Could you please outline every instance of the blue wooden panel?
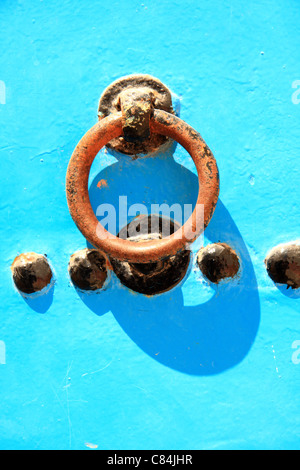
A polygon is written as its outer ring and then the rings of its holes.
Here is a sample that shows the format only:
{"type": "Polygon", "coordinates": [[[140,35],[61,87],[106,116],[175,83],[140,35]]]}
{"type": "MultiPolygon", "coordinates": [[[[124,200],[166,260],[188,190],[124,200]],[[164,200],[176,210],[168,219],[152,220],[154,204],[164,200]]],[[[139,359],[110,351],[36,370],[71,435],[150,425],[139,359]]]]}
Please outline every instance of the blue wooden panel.
{"type": "MultiPolygon", "coordinates": [[[[0,278],[1,294],[0,365],[0,448],[41,449],[250,449],[300,448],[299,392],[300,376],[299,292],[276,287],[267,276],[263,261],[267,251],[279,243],[299,239],[299,221],[300,9],[298,0],[222,1],[114,1],[0,1],[1,66],[0,70],[1,236],[0,278]],[[204,243],[215,241],[229,242],[242,257],[242,272],[239,280],[214,287],[207,283],[193,265],[184,281],[172,291],[152,298],[129,292],[113,275],[107,289],[99,295],[79,295],[70,282],[67,269],[70,255],[87,244],[69,216],[65,194],[65,175],[70,155],[82,135],[96,122],[97,102],[101,92],[116,78],[136,72],[153,74],[181,98],[181,117],[201,133],[217,159],[221,180],[220,199],[214,217],[205,233],[204,243]],[[47,254],[55,273],[56,283],[46,296],[27,301],[15,290],[9,268],[15,256],[28,250],[47,254]]],[[[170,201],[193,202],[197,191],[195,169],[189,156],[177,147],[174,159],[130,162],[102,153],[92,166],[91,195],[97,202],[97,177],[108,180],[107,192],[101,192],[108,202],[118,194],[126,194],[134,202],[170,201]]]]}

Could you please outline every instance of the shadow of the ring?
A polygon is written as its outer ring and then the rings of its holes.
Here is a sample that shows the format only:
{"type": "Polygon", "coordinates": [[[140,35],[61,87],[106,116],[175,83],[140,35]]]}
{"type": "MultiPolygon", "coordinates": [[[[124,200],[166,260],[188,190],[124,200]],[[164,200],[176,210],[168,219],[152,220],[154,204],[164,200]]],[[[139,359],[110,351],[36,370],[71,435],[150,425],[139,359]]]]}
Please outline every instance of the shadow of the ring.
{"type": "MultiPolygon", "coordinates": [[[[99,294],[81,294],[80,297],[87,306],[98,315],[111,311],[120,325],[132,340],[146,353],[157,361],[176,370],[192,375],[210,375],[220,373],[238,364],[246,356],[254,341],[260,321],[260,306],[256,279],[251,260],[243,239],[229,213],[219,199],[213,218],[205,232],[205,238],[212,242],[222,241],[229,244],[238,252],[241,262],[241,271],[238,281],[221,283],[217,287],[211,286],[212,296],[208,301],[198,304],[193,301],[194,290],[202,289],[203,285],[195,278],[189,293],[190,299],[189,306],[185,306],[182,290],[184,280],[173,290],[150,298],[143,295],[134,293],[121,285],[114,275],[109,289],[99,294]]],[[[176,198],[182,205],[187,201],[195,203],[198,191],[198,182],[196,176],[167,155],[145,161],[122,159],[97,174],[90,187],[90,199],[95,212],[99,201],[99,181],[106,181],[107,185],[101,187],[101,200],[107,200],[116,205],[120,194],[128,194],[129,201],[137,201],[145,187],[150,189],[143,197],[152,200],[164,200],[169,204],[176,198]],[[166,196],[166,177],[172,182],[171,189],[166,196]]],[[[189,276],[195,276],[194,271],[190,269],[189,276]]]]}

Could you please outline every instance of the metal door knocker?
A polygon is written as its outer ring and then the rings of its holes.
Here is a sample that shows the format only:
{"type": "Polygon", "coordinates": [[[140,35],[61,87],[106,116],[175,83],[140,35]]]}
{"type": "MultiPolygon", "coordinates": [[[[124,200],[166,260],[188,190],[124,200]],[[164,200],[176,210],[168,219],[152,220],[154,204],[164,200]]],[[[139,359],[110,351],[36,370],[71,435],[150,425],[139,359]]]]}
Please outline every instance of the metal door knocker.
{"type": "MultiPolygon", "coordinates": [[[[79,250],[70,257],[69,274],[74,285],[81,290],[98,290],[105,286],[108,270],[112,269],[124,285],[135,291],[148,295],[158,294],[171,289],[183,279],[190,263],[190,245],[205,229],[211,220],[219,195],[219,176],[216,161],[209,148],[197,132],[173,113],[171,92],[161,81],[148,75],[131,75],[117,80],[108,87],[101,96],[98,110],[99,122],[90,129],[77,145],[68,165],[66,187],[68,205],[72,217],[81,232],[93,247],[79,250]],[[169,233],[165,235],[163,218],[155,214],[137,216],[135,222],[139,229],[139,236],[130,236],[129,224],[122,227],[117,235],[112,234],[101,225],[92,208],[89,196],[88,183],[91,166],[98,152],[105,146],[114,152],[134,157],[155,155],[155,151],[163,152],[171,146],[173,139],[182,145],[191,156],[197,169],[199,188],[197,199],[193,212],[182,226],[174,220],[169,220],[169,233]]],[[[11,266],[14,283],[23,296],[40,295],[49,292],[55,282],[55,276],[46,255],[30,252],[18,255],[11,266]]],[[[238,276],[241,267],[239,257],[232,247],[219,241],[200,248],[195,262],[207,281],[215,284],[238,276]]],[[[300,248],[298,240],[274,247],[265,259],[266,270],[274,283],[298,290],[300,286],[300,248]]]]}
{"type": "MultiPolygon", "coordinates": [[[[108,257],[117,275],[122,278],[121,263],[129,263],[145,278],[151,271],[152,281],[156,284],[153,274],[159,274],[165,277],[162,268],[162,261],[171,260],[171,264],[163,262],[164,267],[173,265],[178,257],[182,257],[190,243],[194,241],[206,227],[211,219],[218,199],[219,189],[219,178],[217,164],[210,150],[199,134],[185,122],[173,114],[171,92],[159,80],[147,75],[133,75],[118,80],[108,87],[101,97],[98,110],[99,122],[90,129],[81,140],[74,151],[68,166],[66,187],[68,204],[71,215],[77,226],[88,241],[108,257]],[[174,225],[172,233],[166,237],[157,237],[136,243],[129,239],[109,233],[98,220],[91,206],[88,189],[88,184],[90,169],[95,157],[104,146],[129,155],[148,154],[156,150],[169,139],[174,139],[188,151],[194,162],[198,173],[199,189],[197,201],[193,213],[182,227],[174,225]],[[203,210],[197,210],[200,206],[203,210]]],[[[138,283],[136,276],[131,276],[130,287],[140,291],[134,284],[138,283]]],[[[152,293],[151,282],[144,293],[152,293]]],[[[164,285],[162,289],[165,290],[169,287],[164,285]]],[[[175,279],[169,282],[174,285],[175,279]]]]}
{"type": "Polygon", "coordinates": [[[171,94],[160,81],[147,75],[133,75],[116,81],[102,95],[99,106],[99,121],[82,138],[75,149],[69,163],[66,182],[67,200],[71,215],[77,226],[88,241],[96,248],[102,251],[109,259],[141,265],[158,263],[182,252],[198,237],[211,220],[219,196],[219,178],[216,160],[198,132],[174,114],[172,110],[171,94]],[[149,153],[163,144],[169,138],[175,140],[183,146],[191,156],[197,169],[199,185],[197,202],[192,214],[183,226],[178,228],[168,237],[134,243],[130,240],[121,238],[110,233],[100,224],[91,206],[88,189],[88,182],[91,165],[99,151],[105,146],[126,154],[149,153]],[[197,211],[198,206],[204,207],[204,211],[197,211]]]}

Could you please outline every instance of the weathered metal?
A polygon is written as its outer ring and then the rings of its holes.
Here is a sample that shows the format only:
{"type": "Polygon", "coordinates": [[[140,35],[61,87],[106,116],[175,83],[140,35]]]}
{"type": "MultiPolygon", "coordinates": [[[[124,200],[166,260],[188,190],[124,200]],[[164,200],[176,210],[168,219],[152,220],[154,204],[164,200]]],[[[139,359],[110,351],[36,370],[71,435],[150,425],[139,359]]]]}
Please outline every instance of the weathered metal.
{"type": "MultiPolygon", "coordinates": [[[[181,281],[187,272],[190,260],[190,250],[183,250],[174,255],[156,262],[148,263],[130,263],[110,257],[111,264],[115,273],[124,285],[137,292],[147,295],[152,295],[161,293],[171,289],[181,281]]],[[[179,224],[171,220],[160,217],[156,215],[144,216],[140,215],[122,229],[118,235],[119,238],[130,240],[135,243],[140,243],[149,238],[158,240],[163,238],[164,232],[164,222],[168,225],[172,234],[179,228],[179,224]],[[134,223],[140,236],[130,237],[130,226],[134,223]],[[153,227],[158,227],[154,232],[153,227]]]]}
{"type": "Polygon", "coordinates": [[[268,274],[274,283],[283,284],[294,289],[300,288],[300,244],[290,243],[292,244],[282,244],[273,248],[264,260],[268,274]]]}
{"type": "Polygon", "coordinates": [[[102,288],[107,278],[107,260],[97,249],[84,249],[78,251],[71,256],[69,263],[69,274],[74,285],[80,289],[85,290],[97,290],[102,288]]]}
{"type": "Polygon", "coordinates": [[[101,120],[88,131],[78,144],[70,160],[67,172],[66,187],[68,204],[71,215],[80,231],[93,246],[101,250],[106,254],[120,260],[136,263],[144,263],[155,262],[172,255],[184,249],[199,236],[211,219],[219,196],[219,175],[216,161],[212,153],[197,131],[179,118],[162,110],[154,109],[150,122],[150,130],[151,134],[165,135],[181,144],[190,154],[195,164],[198,173],[199,189],[197,201],[194,211],[183,227],[168,237],[158,240],[147,241],[136,244],[128,240],[123,240],[108,232],[98,221],[92,209],[89,198],[88,188],[89,172],[94,159],[103,146],[115,138],[123,135],[122,120],[122,112],[114,113],[101,120]],[[198,210],[200,205],[204,207],[204,214],[198,210]]]}
{"type": "Polygon", "coordinates": [[[160,109],[172,114],[174,113],[172,106],[172,99],[170,90],[158,79],[146,74],[133,74],[119,79],[112,83],[103,93],[99,102],[98,115],[100,120],[112,114],[116,114],[123,109],[123,122],[124,136],[120,136],[111,140],[105,145],[111,149],[128,155],[147,154],[152,153],[169,140],[167,136],[155,133],[149,134],[149,123],[150,113],[155,109],[160,109]]]}
{"type": "Polygon", "coordinates": [[[13,279],[16,286],[20,291],[26,294],[31,294],[40,291],[44,288],[49,285],[53,276],[52,271],[46,256],[32,252],[28,252],[17,256],[13,262],[11,267],[13,279]]]}
{"type": "Polygon", "coordinates": [[[230,246],[225,243],[213,243],[199,250],[197,258],[197,262],[204,276],[210,281],[217,284],[224,279],[235,277],[239,271],[240,265],[239,259],[236,253],[230,246]]]}

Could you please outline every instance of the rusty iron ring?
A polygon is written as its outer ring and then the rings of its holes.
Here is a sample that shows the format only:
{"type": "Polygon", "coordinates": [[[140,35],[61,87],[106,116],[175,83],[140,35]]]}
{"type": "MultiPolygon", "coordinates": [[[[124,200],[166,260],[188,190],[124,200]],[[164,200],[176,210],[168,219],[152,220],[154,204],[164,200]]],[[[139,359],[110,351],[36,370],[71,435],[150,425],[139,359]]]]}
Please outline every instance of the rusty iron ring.
{"type": "Polygon", "coordinates": [[[136,263],[150,263],[174,255],[183,249],[198,237],[211,220],[219,196],[219,175],[216,161],[210,150],[198,132],[178,117],[161,110],[154,110],[150,123],[151,132],[165,135],[175,140],[184,147],[191,156],[197,169],[199,184],[198,199],[192,215],[180,229],[180,237],[178,231],[166,238],[136,243],[119,238],[111,234],[101,225],[93,211],[89,198],[88,185],[90,169],[96,155],[110,140],[123,134],[121,112],[108,116],[97,123],[85,134],[76,147],[70,160],[67,172],[66,187],[68,205],[72,217],[80,231],[93,246],[101,250],[106,254],[120,260],[136,263]],[[204,213],[196,210],[197,205],[204,205],[204,213]]]}

